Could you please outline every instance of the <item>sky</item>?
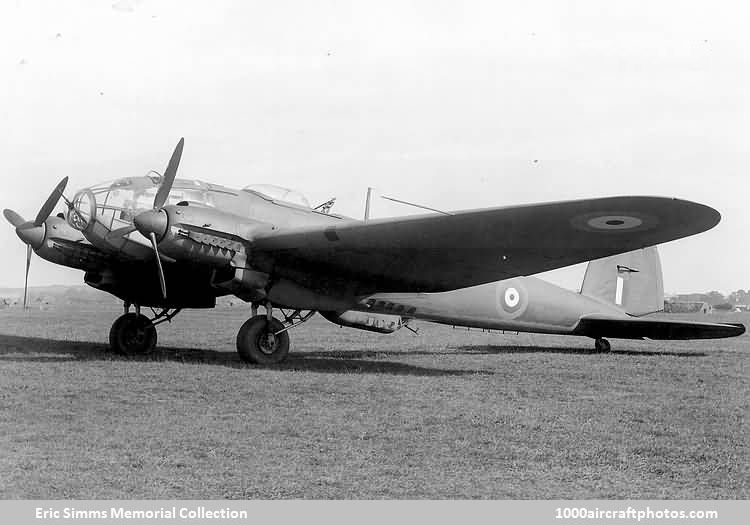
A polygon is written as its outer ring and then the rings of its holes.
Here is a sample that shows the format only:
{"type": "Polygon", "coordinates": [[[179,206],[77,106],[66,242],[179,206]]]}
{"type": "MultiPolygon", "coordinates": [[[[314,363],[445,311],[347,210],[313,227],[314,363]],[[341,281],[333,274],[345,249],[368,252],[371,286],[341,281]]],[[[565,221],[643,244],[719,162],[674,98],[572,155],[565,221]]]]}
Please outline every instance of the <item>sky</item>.
{"type": "MultiPolygon", "coordinates": [[[[334,212],[361,217],[366,189],[445,211],[616,195],[668,195],[707,204],[722,212],[722,222],[713,230],[660,247],[667,292],[750,289],[750,258],[747,167],[750,160],[750,36],[745,9],[740,2],[659,1],[600,2],[338,1],[54,1],[21,0],[0,5],[0,208],[12,208],[30,220],[61,177],[70,176],[68,193],[110,179],[163,170],[178,139],[186,137],[179,175],[234,187],[269,182],[301,190],[315,204],[337,196],[334,212]]],[[[0,225],[0,287],[23,286],[24,248],[9,224],[0,225]]],[[[83,274],[36,258],[32,262],[30,285],[81,284],[83,274]]],[[[544,274],[547,279],[571,289],[580,286],[583,265],[544,274]]],[[[403,215],[417,211],[375,197],[373,217],[403,215]]]]}

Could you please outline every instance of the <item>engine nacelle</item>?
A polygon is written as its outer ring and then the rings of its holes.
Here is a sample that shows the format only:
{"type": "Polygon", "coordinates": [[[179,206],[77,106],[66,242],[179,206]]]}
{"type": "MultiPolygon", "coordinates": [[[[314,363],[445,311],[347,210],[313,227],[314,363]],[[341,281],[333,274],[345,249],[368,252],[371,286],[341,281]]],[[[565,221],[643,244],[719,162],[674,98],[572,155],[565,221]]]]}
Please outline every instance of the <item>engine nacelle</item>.
{"type": "MultiPolygon", "coordinates": [[[[164,229],[156,233],[161,253],[178,261],[186,261],[219,267],[228,266],[239,256],[246,257],[246,242],[251,242],[254,236],[261,232],[276,229],[273,225],[238,216],[209,207],[184,205],[171,205],[163,208],[163,214],[154,214],[159,221],[154,220],[145,228],[164,229]]],[[[138,216],[135,221],[138,226],[138,216]]],[[[139,217],[144,217],[144,212],[139,217]]]]}
{"type": "Polygon", "coordinates": [[[323,311],[319,312],[322,316],[331,322],[342,326],[381,333],[393,333],[404,326],[403,319],[399,316],[393,315],[354,311],[353,310],[341,312],[323,311]]]}

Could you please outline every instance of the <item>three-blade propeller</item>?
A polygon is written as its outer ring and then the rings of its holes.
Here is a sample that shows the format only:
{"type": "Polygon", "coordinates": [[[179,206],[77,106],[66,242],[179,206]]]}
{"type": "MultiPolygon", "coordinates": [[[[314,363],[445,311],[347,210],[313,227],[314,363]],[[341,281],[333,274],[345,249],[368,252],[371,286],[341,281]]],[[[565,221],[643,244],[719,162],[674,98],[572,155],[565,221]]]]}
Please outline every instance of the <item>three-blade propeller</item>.
{"type": "Polygon", "coordinates": [[[58,203],[68,182],[68,177],[64,177],[58,184],[44,203],[35,217],[34,221],[27,221],[18,213],[10,209],[4,209],[3,214],[8,222],[15,227],[17,235],[26,245],[26,259],[23,308],[26,309],[27,303],[28,279],[32,254],[33,250],[41,247],[46,236],[46,227],[45,222],[58,203]]]}
{"type": "MultiPolygon", "coordinates": [[[[162,178],[153,203],[152,210],[147,210],[136,216],[136,218],[152,211],[158,211],[163,207],[167,200],[175,179],[184,146],[184,138],[181,138],[175,148],[162,178]]],[[[145,237],[150,239],[150,232],[139,230],[136,221],[134,220],[132,224],[111,231],[106,235],[106,239],[111,241],[130,234],[136,231],[140,231],[145,237]]]]}
{"type": "Polygon", "coordinates": [[[158,248],[158,240],[166,231],[167,221],[166,214],[161,210],[167,201],[170,192],[174,183],[181,158],[184,145],[184,138],[181,138],[175,148],[162,177],[154,199],[152,209],[143,211],[135,216],[132,224],[110,231],[106,236],[106,240],[113,241],[137,231],[150,241],[156,259],[158,274],[162,295],[166,300],[166,288],[164,272],[158,248]]]}
{"type": "Polygon", "coordinates": [[[154,200],[152,210],[143,211],[134,217],[132,229],[128,233],[137,230],[150,241],[155,257],[160,285],[163,298],[166,299],[167,295],[165,277],[160,254],[159,255],[157,233],[160,238],[166,231],[167,221],[166,213],[162,209],[166,203],[177,173],[184,145],[184,138],[181,138],[175,148],[166,168],[154,200]]]}
{"type": "Polygon", "coordinates": [[[137,215],[134,219],[134,228],[150,240],[154,252],[162,295],[165,300],[167,297],[166,284],[164,272],[158,248],[158,241],[154,225],[156,223],[164,224],[159,233],[162,235],[166,229],[166,214],[161,210],[167,201],[170,192],[174,182],[181,158],[184,145],[184,138],[181,138],[175,148],[166,168],[162,179],[154,200],[153,206],[153,210],[148,210],[137,215]]]}

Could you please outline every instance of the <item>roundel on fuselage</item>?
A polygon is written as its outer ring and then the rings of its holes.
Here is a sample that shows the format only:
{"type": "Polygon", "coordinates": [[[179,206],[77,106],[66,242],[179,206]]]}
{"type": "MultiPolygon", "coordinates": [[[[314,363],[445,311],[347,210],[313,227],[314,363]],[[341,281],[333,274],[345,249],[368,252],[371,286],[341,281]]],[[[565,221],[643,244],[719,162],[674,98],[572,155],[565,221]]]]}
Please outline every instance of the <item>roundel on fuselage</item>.
{"type": "Polygon", "coordinates": [[[498,312],[501,318],[510,319],[516,318],[525,312],[528,304],[528,293],[521,279],[509,279],[498,283],[496,289],[496,301],[498,312]]]}

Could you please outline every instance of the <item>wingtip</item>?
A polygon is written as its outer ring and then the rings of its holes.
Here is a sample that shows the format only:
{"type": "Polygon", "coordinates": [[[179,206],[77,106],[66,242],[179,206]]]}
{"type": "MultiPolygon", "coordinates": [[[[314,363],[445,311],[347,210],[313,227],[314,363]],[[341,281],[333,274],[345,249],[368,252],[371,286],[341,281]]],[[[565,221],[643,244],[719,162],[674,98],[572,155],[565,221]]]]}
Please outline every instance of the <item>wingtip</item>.
{"type": "Polygon", "coordinates": [[[689,235],[693,235],[707,231],[713,228],[719,224],[722,217],[720,212],[709,205],[694,201],[673,197],[672,200],[675,204],[675,208],[679,213],[683,222],[690,221],[695,227],[694,232],[689,235]]]}
{"type": "Polygon", "coordinates": [[[685,201],[689,202],[695,206],[700,207],[705,213],[707,218],[706,221],[709,225],[707,229],[711,229],[720,223],[722,217],[720,212],[714,208],[708,205],[692,201],[685,201]]]}

